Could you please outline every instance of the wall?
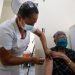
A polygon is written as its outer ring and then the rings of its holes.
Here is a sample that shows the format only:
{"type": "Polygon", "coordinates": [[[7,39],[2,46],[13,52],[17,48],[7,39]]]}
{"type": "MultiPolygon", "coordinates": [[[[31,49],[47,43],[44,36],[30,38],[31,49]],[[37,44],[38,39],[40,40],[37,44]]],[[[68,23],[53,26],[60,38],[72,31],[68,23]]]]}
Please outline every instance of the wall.
{"type": "Polygon", "coordinates": [[[1,17],[2,9],[4,0],[0,0],[0,19],[1,17]]]}
{"type": "Polygon", "coordinates": [[[4,0],[3,6],[2,13],[0,20],[0,24],[1,23],[6,20],[12,18],[14,15],[11,9],[11,0],[4,0]]]}

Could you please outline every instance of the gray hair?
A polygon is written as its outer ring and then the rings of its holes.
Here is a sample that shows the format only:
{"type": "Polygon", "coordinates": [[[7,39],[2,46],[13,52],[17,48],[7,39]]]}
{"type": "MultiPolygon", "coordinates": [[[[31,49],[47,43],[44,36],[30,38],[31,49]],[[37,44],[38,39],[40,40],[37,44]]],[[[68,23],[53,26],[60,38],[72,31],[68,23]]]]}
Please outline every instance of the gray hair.
{"type": "Polygon", "coordinates": [[[56,37],[54,36],[62,35],[62,34],[66,36],[65,32],[61,31],[57,31],[53,36],[54,39],[56,37]]]}

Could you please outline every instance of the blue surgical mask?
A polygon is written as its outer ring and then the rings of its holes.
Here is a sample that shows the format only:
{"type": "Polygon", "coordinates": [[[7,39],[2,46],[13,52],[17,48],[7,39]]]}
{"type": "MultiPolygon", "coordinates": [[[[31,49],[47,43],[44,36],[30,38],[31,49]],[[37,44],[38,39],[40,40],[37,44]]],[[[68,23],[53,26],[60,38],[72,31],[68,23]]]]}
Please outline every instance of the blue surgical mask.
{"type": "Polygon", "coordinates": [[[33,29],[33,24],[32,26],[30,25],[25,24],[25,27],[23,29],[27,31],[32,31],[33,29]]]}
{"type": "Polygon", "coordinates": [[[56,40],[56,47],[59,48],[66,48],[68,43],[67,41],[68,40],[64,38],[60,38],[56,40]]]}

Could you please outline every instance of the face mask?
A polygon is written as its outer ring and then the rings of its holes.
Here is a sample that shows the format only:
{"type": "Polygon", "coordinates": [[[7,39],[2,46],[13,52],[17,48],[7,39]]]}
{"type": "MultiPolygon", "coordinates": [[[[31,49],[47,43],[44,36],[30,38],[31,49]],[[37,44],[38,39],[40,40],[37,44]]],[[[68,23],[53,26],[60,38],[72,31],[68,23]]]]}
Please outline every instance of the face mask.
{"type": "Polygon", "coordinates": [[[66,48],[68,43],[67,41],[68,40],[64,38],[60,38],[56,40],[56,47],[59,48],[66,48]]]}
{"type": "Polygon", "coordinates": [[[33,30],[33,26],[29,25],[26,24],[24,28],[23,29],[27,31],[32,31],[33,30]]]}

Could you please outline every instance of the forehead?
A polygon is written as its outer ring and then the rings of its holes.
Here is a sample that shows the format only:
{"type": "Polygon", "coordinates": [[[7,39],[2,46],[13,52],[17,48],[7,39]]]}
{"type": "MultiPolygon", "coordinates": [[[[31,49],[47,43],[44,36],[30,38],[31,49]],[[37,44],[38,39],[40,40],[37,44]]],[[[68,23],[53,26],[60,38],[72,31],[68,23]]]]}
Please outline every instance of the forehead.
{"type": "Polygon", "coordinates": [[[34,14],[29,17],[26,17],[25,20],[28,21],[36,21],[38,17],[38,14],[34,14]]]}
{"type": "Polygon", "coordinates": [[[31,18],[36,19],[38,16],[38,14],[33,14],[32,13],[31,18]]]}
{"type": "Polygon", "coordinates": [[[62,37],[66,38],[66,35],[64,34],[57,34],[53,37],[56,38],[62,38],[62,37]]]}

